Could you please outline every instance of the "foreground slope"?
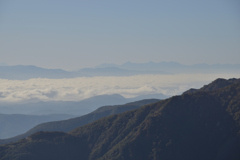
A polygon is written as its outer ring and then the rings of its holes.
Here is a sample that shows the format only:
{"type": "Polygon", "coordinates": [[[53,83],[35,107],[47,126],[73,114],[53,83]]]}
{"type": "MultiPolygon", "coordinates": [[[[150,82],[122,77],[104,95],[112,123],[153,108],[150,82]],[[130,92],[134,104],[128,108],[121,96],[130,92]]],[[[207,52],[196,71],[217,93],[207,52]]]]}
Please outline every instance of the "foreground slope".
{"type": "Polygon", "coordinates": [[[42,131],[59,131],[68,132],[71,130],[76,128],[87,124],[104,117],[115,114],[120,113],[121,113],[142,107],[144,105],[160,101],[159,99],[145,99],[147,100],[142,100],[125,104],[123,105],[105,106],[101,107],[94,111],[86,115],[66,120],[50,122],[40,124],[34,127],[25,133],[11,138],[5,139],[0,140],[0,144],[4,144],[16,141],[20,139],[25,138],[30,135],[37,132],[42,131]]]}
{"type": "Polygon", "coordinates": [[[159,102],[142,107],[139,109],[112,116],[106,117],[92,123],[76,129],[68,133],[56,132],[39,132],[29,137],[18,142],[6,145],[0,147],[0,159],[24,160],[33,159],[69,159],[73,160],[77,159],[104,160],[110,159],[117,160],[143,159],[184,160],[188,159],[201,160],[236,160],[240,159],[240,97],[240,83],[236,83],[220,89],[206,92],[202,91],[190,94],[184,94],[180,96],[176,96],[159,102]]]}

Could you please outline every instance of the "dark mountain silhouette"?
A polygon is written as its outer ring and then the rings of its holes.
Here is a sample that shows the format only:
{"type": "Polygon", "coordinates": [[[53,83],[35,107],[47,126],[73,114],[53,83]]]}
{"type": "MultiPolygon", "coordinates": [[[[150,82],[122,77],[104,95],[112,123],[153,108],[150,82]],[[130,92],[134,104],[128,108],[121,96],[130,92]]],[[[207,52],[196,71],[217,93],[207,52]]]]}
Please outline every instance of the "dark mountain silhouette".
{"type": "Polygon", "coordinates": [[[32,159],[36,160],[45,159],[69,159],[73,160],[78,159],[87,160],[105,160],[109,159],[114,160],[131,160],[133,159],[144,160],[148,159],[179,160],[240,160],[240,83],[235,83],[225,87],[211,91],[201,91],[190,94],[185,94],[167,99],[159,102],[144,106],[138,109],[131,111],[106,117],[84,126],[74,129],[68,133],[58,132],[39,132],[17,142],[0,146],[0,154],[1,160],[13,159],[26,160],[32,159]]]}
{"type": "Polygon", "coordinates": [[[159,101],[159,99],[145,99],[147,100],[142,100],[125,104],[123,105],[105,106],[101,107],[94,111],[86,115],[66,120],[51,122],[39,124],[25,133],[11,138],[5,139],[0,140],[0,144],[3,144],[16,141],[22,138],[25,138],[30,135],[37,132],[42,131],[59,131],[68,132],[73,129],[84,125],[90,123],[103,117],[104,117],[115,114],[139,108],[143,106],[144,105],[152,103],[159,101]]]}
{"type": "Polygon", "coordinates": [[[209,84],[208,85],[204,85],[202,88],[198,89],[196,89],[192,88],[184,92],[183,94],[189,94],[194,93],[198,91],[210,91],[222,88],[232,84],[240,82],[240,79],[233,78],[228,80],[221,78],[219,78],[209,84]]]}
{"type": "Polygon", "coordinates": [[[76,117],[76,116],[64,114],[62,115],[41,115],[43,116],[37,115],[29,115],[13,114],[7,115],[9,114],[0,114],[0,139],[4,139],[12,137],[24,133],[33,127],[41,123],[52,121],[66,120],[67,119],[71,118],[76,117]]]}

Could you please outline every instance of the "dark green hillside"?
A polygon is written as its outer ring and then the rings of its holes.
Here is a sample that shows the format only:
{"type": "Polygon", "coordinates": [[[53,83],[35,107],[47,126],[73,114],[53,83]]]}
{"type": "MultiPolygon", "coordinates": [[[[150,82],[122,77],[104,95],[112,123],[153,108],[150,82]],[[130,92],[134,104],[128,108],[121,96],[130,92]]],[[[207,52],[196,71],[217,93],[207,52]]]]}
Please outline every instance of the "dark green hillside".
{"type": "Polygon", "coordinates": [[[75,160],[79,159],[86,160],[130,160],[134,159],[139,160],[160,160],[234,160],[240,160],[240,83],[235,83],[220,89],[207,92],[197,92],[190,94],[184,94],[180,96],[175,96],[171,98],[139,108],[139,109],[103,118],[90,124],[75,129],[68,133],[52,132],[40,132],[18,142],[0,146],[0,159],[5,160],[9,159],[13,160],[48,159],[57,159],[61,160],[68,159],[75,160]]]}
{"type": "Polygon", "coordinates": [[[6,139],[4,139],[0,140],[0,144],[4,144],[16,141],[20,139],[25,138],[30,135],[37,132],[42,131],[60,131],[67,132],[73,129],[92,122],[101,118],[104,117],[115,114],[124,112],[142,107],[144,105],[152,103],[159,101],[158,99],[146,99],[148,100],[144,100],[128,103],[124,105],[104,106],[99,108],[96,110],[86,115],[79,117],[66,120],[51,122],[43,123],[36,126],[24,134],[12,138],[6,139]]]}

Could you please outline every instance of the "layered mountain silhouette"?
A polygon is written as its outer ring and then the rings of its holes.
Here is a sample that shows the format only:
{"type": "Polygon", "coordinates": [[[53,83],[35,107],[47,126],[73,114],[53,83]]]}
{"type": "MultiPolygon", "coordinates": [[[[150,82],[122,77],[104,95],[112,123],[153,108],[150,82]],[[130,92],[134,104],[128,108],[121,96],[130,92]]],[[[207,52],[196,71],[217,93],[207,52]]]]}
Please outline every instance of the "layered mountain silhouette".
{"type": "Polygon", "coordinates": [[[79,76],[85,76],[89,77],[98,76],[129,76],[145,74],[169,74],[169,73],[159,70],[153,71],[138,70],[124,69],[116,67],[105,67],[103,68],[87,68],[81,69],[75,73],[78,73],[79,76]]]}
{"type": "Polygon", "coordinates": [[[67,119],[72,118],[77,116],[75,116],[66,114],[46,115],[31,115],[13,114],[0,114],[0,139],[4,139],[12,137],[24,133],[33,127],[41,123],[52,121],[66,120],[67,119]]]}
{"type": "Polygon", "coordinates": [[[165,100],[144,106],[138,109],[106,117],[84,126],[75,129],[67,133],[61,132],[38,132],[26,138],[14,143],[0,146],[0,159],[5,160],[9,159],[28,160],[33,159],[37,160],[44,159],[69,159],[73,160],[77,159],[88,160],[130,160],[134,159],[143,160],[149,159],[154,160],[160,159],[167,160],[184,160],[188,159],[201,160],[240,160],[240,83],[238,82],[224,87],[207,91],[197,91],[192,93],[175,96],[165,100]]]}
{"type": "Polygon", "coordinates": [[[20,104],[16,103],[4,104],[0,104],[0,113],[7,114],[19,114],[38,115],[59,114],[65,114],[78,115],[78,116],[87,114],[95,110],[99,107],[101,106],[112,105],[116,105],[123,104],[144,99],[149,99],[153,98],[160,99],[164,99],[170,96],[168,96],[161,94],[154,94],[144,95],[132,98],[126,98],[118,94],[113,94],[111,95],[100,95],[92,97],[80,101],[74,102],[76,101],[51,101],[30,103],[26,103],[20,104]]]}
{"type": "Polygon", "coordinates": [[[30,65],[2,66],[0,65],[0,79],[21,80],[25,80],[35,78],[48,78],[53,79],[68,78],[83,77],[106,76],[129,76],[145,74],[165,74],[188,73],[239,73],[240,69],[240,64],[215,64],[211,65],[205,64],[185,65],[175,62],[162,62],[156,63],[152,62],[144,63],[134,63],[128,62],[121,65],[111,64],[104,64],[97,66],[93,68],[84,68],[77,71],[67,71],[60,69],[47,69],[30,65]]]}
{"type": "MultiPolygon", "coordinates": [[[[123,105],[105,106],[101,107],[94,111],[86,115],[66,120],[51,122],[39,124],[25,133],[11,138],[5,139],[0,140],[0,144],[3,144],[13,142],[18,140],[22,138],[25,138],[30,135],[37,132],[42,131],[59,131],[68,132],[71,130],[84,125],[92,122],[101,118],[111,115],[119,113],[121,113],[142,107],[144,105],[160,101],[159,99],[145,99],[147,100],[142,100],[125,104],[123,105]]],[[[17,125],[17,123],[18,122],[12,121],[16,123],[13,125],[17,125]]],[[[46,116],[44,117],[48,117],[50,116],[46,116]]],[[[43,117],[45,116],[40,116],[43,117]]]]}
{"type": "Polygon", "coordinates": [[[70,78],[77,77],[70,72],[65,71],[61,69],[47,69],[30,65],[24,66],[26,65],[17,65],[15,66],[0,66],[0,77],[1,79],[20,80],[25,80],[33,78],[49,78],[53,79],[62,78],[70,78]]]}
{"type": "Polygon", "coordinates": [[[237,73],[240,69],[240,64],[213,64],[211,65],[203,63],[201,64],[187,65],[179,64],[181,63],[171,61],[169,62],[162,61],[157,63],[150,61],[151,62],[143,63],[137,63],[127,62],[123,64],[119,65],[113,64],[108,64],[106,63],[98,66],[95,68],[107,68],[109,67],[114,68],[112,67],[128,70],[134,70],[143,71],[147,71],[151,73],[151,71],[162,71],[166,73],[172,73],[170,74],[181,73],[223,73],[227,71],[228,73],[233,72],[237,73]]]}

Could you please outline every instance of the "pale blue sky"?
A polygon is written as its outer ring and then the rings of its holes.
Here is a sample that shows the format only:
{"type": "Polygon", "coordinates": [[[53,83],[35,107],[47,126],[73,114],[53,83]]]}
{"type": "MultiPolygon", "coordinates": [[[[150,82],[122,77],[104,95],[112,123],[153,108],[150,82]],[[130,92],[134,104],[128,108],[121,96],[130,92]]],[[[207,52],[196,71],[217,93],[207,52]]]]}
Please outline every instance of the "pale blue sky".
{"type": "Polygon", "coordinates": [[[156,62],[167,61],[176,61],[185,64],[208,63],[208,64],[221,63],[239,63],[240,59],[240,0],[234,0],[143,0],[78,0],[0,0],[0,61],[12,65],[22,64],[25,65],[34,65],[47,68],[60,68],[68,70],[95,66],[104,63],[113,63],[120,64],[129,61],[138,63],[152,61],[156,62]]]}

